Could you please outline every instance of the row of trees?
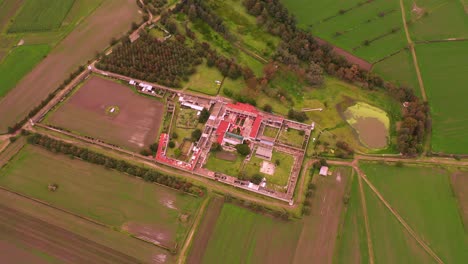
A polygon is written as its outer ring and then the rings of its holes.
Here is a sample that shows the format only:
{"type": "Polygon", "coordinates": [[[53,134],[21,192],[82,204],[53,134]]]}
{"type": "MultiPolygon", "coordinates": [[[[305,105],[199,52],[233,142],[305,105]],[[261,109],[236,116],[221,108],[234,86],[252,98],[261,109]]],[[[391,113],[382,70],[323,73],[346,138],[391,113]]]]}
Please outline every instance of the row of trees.
{"type": "Polygon", "coordinates": [[[195,66],[203,62],[191,48],[184,45],[184,40],[177,38],[161,42],[156,40],[143,31],[140,38],[133,43],[126,41],[121,45],[114,49],[112,53],[102,58],[97,67],[102,70],[111,71],[116,73],[151,82],[156,82],[166,86],[181,87],[182,80],[188,80],[188,77],[195,72],[195,66]]]}
{"type": "Polygon", "coordinates": [[[289,212],[285,210],[275,210],[253,202],[244,200],[236,197],[234,197],[228,194],[223,194],[225,198],[225,202],[235,204],[242,207],[252,210],[252,211],[260,213],[265,214],[284,220],[289,220],[291,216],[289,212]]]}
{"type": "Polygon", "coordinates": [[[57,153],[61,153],[87,161],[91,163],[105,166],[107,168],[116,170],[134,176],[140,177],[149,182],[154,182],[179,190],[199,196],[204,196],[205,192],[204,188],[200,186],[197,186],[180,178],[163,174],[157,171],[132,164],[125,161],[116,159],[90,150],[57,140],[48,137],[40,134],[35,133],[28,137],[28,143],[40,146],[57,153]]]}

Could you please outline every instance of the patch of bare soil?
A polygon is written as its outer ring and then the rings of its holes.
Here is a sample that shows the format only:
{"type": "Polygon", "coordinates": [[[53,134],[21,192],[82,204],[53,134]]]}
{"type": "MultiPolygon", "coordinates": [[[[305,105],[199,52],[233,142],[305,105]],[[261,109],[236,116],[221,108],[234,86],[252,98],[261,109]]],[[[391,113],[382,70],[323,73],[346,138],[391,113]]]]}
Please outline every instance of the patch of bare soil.
{"type": "Polygon", "coordinates": [[[187,264],[196,264],[201,263],[209,241],[213,232],[218,218],[221,212],[224,202],[223,198],[217,196],[211,201],[206,210],[206,212],[198,229],[194,239],[192,242],[192,247],[189,254],[187,258],[187,264]]]}
{"type": "Polygon", "coordinates": [[[130,27],[132,21],[138,21],[141,16],[137,12],[138,8],[135,0],[106,0],[97,10],[83,21],[80,25],[52,50],[52,52],[43,60],[28,74],[19,82],[17,86],[4,97],[0,102],[0,133],[6,133],[7,127],[12,126],[23,118],[63,82],[69,75],[69,74],[77,69],[79,65],[85,64],[89,59],[93,58],[97,51],[101,51],[107,46],[112,37],[117,37],[124,34],[130,27]]]}
{"type": "Polygon", "coordinates": [[[386,129],[385,125],[376,118],[372,118],[366,117],[368,118],[361,118],[357,119],[357,122],[352,126],[358,131],[359,137],[364,144],[370,148],[374,149],[378,149],[386,147],[387,143],[388,134],[388,130],[386,129]]]}
{"type": "Polygon", "coordinates": [[[221,151],[216,153],[216,158],[225,160],[230,161],[235,161],[237,157],[236,154],[229,152],[225,151],[221,151]]]}
{"type": "Polygon", "coordinates": [[[132,222],[124,224],[123,229],[143,240],[147,241],[156,245],[159,245],[166,248],[171,248],[169,249],[175,248],[176,243],[175,242],[175,238],[171,236],[171,232],[161,229],[160,227],[148,224],[144,224],[132,222]]]}
{"type": "Polygon", "coordinates": [[[324,177],[317,176],[314,181],[315,185],[317,186],[313,200],[311,202],[311,214],[303,218],[304,223],[302,231],[296,251],[293,263],[325,263],[332,263],[333,254],[342,211],[344,207],[343,198],[345,194],[347,183],[351,177],[339,167],[332,176],[324,177]],[[337,180],[338,172],[340,175],[341,180],[337,180]]]}
{"type": "Polygon", "coordinates": [[[351,63],[357,65],[362,69],[369,71],[371,70],[372,66],[372,64],[363,59],[358,57],[343,49],[335,46],[329,43],[328,42],[317,37],[315,37],[315,40],[321,45],[330,45],[333,47],[333,51],[337,54],[344,57],[351,63]]]}
{"type": "MultiPolygon", "coordinates": [[[[137,259],[94,242],[86,238],[70,232],[66,230],[48,223],[0,204],[0,237],[7,237],[9,241],[16,241],[43,252],[69,263],[138,263],[137,259]]],[[[24,262],[27,263],[38,263],[36,262],[24,262]]]]}
{"type": "Polygon", "coordinates": [[[137,151],[153,143],[156,137],[163,118],[164,106],[161,102],[142,96],[133,92],[129,87],[113,81],[95,76],[92,76],[71,98],[50,117],[49,122],[54,125],[113,144],[137,151]],[[110,116],[107,109],[110,107],[119,107],[117,115],[110,116]]]}
{"type": "Polygon", "coordinates": [[[463,220],[465,231],[468,232],[468,172],[464,172],[458,171],[460,172],[453,173],[450,177],[452,188],[458,201],[459,211],[460,209],[460,214],[463,220]]]}
{"type": "Polygon", "coordinates": [[[421,18],[424,14],[425,13],[425,9],[420,7],[415,3],[417,2],[413,2],[412,8],[411,12],[415,15],[417,19],[421,18]]]}

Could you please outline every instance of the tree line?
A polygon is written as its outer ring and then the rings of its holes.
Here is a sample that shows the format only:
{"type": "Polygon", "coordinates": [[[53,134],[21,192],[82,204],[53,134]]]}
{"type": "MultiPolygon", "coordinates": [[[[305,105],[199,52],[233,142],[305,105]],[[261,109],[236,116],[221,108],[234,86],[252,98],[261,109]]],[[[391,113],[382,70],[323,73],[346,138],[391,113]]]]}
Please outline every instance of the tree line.
{"type": "Polygon", "coordinates": [[[197,186],[178,177],[167,175],[151,169],[141,167],[119,159],[114,158],[80,147],[39,134],[35,133],[28,136],[28,142],[31,144],[43,147],[55,153],[61,153],[69,156],[73,158],[77,158],[95,164],[104,166],[109,169],[113,169],[130,175],[143,178],[146,182],[153,182],[202,197],[205,195],[205,187],[197,186]]]}

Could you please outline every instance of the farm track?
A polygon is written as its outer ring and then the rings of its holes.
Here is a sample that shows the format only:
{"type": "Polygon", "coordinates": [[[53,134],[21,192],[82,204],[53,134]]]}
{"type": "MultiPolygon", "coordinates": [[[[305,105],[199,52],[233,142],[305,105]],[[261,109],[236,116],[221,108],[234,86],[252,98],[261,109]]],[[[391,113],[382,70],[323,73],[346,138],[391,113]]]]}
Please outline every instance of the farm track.
{"type": "Polygon", "coordinates": [[[360,193],[362,210],[363,210],[364,221],[365,225],[367,242],[369,257],[369,262],[370,264],[374,264],[375,258],[372,239],[371,235],[370,231],[371,232],[368,215],[366,200],[364,191],[360,172],[359,172],[357,167],[353,168],[358,174],[359,191],[360,193]]]}
{"type": "Polygon", "coordinates": [[[20,241],[33,247],[41,250],[55,256],[68,262],[81,263],[138,263],[139,260],[107,247],[99,244],[61,228],[47,223],[43,221],[20,212],[0,204],[0,232],[11,235],[20,241]]]}
{"type": "Polygon", "coordinates": [[[416,71],[419,84],[422,96],[424,101],[427,102],[427,97],[425,89],[424,84],[419,66],[416,53],[413,42],[410,35],[409,30],[407,25],[406,16],[403,0],[400,0],[400,5],[402,17],[402,20],[405,31],[406,38],[411,51],[414,66],[416,71]]]}

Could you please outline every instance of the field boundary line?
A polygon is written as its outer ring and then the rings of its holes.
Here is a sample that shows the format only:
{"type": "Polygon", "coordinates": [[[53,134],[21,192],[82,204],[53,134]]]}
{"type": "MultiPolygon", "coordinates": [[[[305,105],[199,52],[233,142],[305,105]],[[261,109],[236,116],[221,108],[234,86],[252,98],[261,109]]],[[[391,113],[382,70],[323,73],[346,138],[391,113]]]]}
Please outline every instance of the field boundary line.
{"type": "Polygon", "coordinates": [[[400,223],[408,232],[418,243],[437,263],[442,264],[444,263],[432,249],[420,238],[418,236],[416,233],[406,222],[398,213],[384,198],[372,183],[368,180],[363,171],[361,171],[357,166],[356,168],[360,177],[358,178],[362,178],[374,193],[379,199],[396,218],[400,223]]]}
{"type": "Polygon", "coordinates": [[[371,236],[370,231],[370,226],[369,222],[367,209],[366,200],[360,173],[357,170],[357,168],[354,169],[357,171],[358,177],[359,188],[361,199],[361,206],[362,206],[365,225],[366,233],[368,248],[369,258],[369,262],[370,264],[374,264],[375,257],[374,254],[373,245],[371,236]]]}
{"type": "Polygon", "coordinates": [[[402,18],[402,20],[408,44],[412,54],[413,62],[416,72],[422,96],[424,101],[427,102],[427,97],[425,89],[424,84],[420,70],[414,45],[413,41],[411,39],[408,27],[407,25],[406,16],[403,0],[400,0],[400,6],[402,18]]]}
{"type": "Polygon", "coordinates": [[[192,242],[193,238],[201,223],[203,216],[204,218],[206,208],[209,202],[213,198],[209,198],[207,197],[203,202],[200,208],[197,216],[189,233],[185,240],[184,246],[181,249],[179,258],[177,262],[178,264],[182,264],[186,262],[187,254],[188,251],[192,242]]]}

